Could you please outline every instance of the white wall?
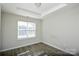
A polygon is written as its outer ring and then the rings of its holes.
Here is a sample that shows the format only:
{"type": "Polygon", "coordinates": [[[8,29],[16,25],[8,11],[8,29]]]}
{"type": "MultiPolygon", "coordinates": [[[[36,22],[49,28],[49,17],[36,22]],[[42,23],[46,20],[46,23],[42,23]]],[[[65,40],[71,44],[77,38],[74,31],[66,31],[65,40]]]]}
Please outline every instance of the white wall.
{"type": "Polygon", "coordinates": [[[67,51],[67,52],[75,54],[75,52],[79,52],[79,5],[71,5],[67,6],[63,8],[61,8],[61,9],[54,12],[50,14],[43,18],[43,42],[44,42],[50,45],[58,48],[64,50],[62,51],[67,51]]]}
{"type": "Polygon", "coordinates": [[[8,49],[21,46],[26,45],[28,45],[40,42],[41,40],[41,27],[40,29],[41,25],[41,20],[36,19],[32,18],[29,18],[25,17],[12,14],[3,12],[2,15],[2,27],[3,39],[2,50],[7,49],[8,49]],[[26,39],[22,40],[18,40],[17,37],[17,22],[18,20],[27,21],[35,22],[37,27],[36,30],[37,28],[36,37],[37,38],[26,39]]]}
{"type": "Polygon", "coordinates": [[[0,51],[1,49],[1,42],[2,44],[1,40],[2,42],[1,37],[1,5],[0,8],[0,51]]]}

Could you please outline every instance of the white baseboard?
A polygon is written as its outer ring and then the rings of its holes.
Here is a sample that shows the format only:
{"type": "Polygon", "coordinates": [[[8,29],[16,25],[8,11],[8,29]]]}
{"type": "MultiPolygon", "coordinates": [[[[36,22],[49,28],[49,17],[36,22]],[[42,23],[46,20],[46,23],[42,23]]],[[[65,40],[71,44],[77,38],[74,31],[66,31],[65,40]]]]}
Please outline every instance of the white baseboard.
{"type": "Polygon", "coordinates": [[[66,52],[70,54],[75,55],[75,53],[65,50],[56,46],[49,43],[49,42],[41,41],[44,43],[48,45],[56,48],[64,52],[66,52]]]}
{"type": "MultiPolygon", "coordinates": [[[[49,43],[50,42],[42,41],[42,43],[44,43],[48,45],[56,48],[62,51],[69,53],[73,55],[75,55],[75,53],[65,50],[56,46],[49,43]]],[[[13,49],[19,48],[25,46],[29,46],[26,44],[24,45],[23,45],[11,48],[7,49],[1,50],[0,51],[1,52],[13,49]]],[[[31,44],[28,45],[36,44],[37,43],[41,43],[39,42],[35,42],[31,44]]]]}
{"type": "Polygon", "coordinates": [[[9,50],[19,48],[24,46],[33,45],[31,44],[41,43],[39,42],[36,42],[32,43],[27,45],[27,44],[19,46],[6,49],[0,50],[0,52],[8,51],[9,50]]]}

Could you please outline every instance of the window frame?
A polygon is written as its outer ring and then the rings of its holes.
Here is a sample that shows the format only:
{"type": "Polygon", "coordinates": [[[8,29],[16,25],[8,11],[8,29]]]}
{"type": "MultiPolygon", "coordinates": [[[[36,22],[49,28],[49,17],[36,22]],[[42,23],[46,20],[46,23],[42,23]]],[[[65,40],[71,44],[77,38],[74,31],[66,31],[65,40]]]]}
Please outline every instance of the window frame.
{"type": "Polygon", "coordinates": [[[27,21],[18,21],[17,23],[18,27],[17,32],[18,30],[17,37],[18,39],[23,40],[21,39],[26,39],[35,38],[36,36],[36,30],[37,32],[36,27],[36,23],[35,22],[27,21]],[[28,23],[33,23],[35,27],[35,29],[34,30],[32,29],[33,30],[27,29],[29,30],[25,29],[19,29],[19,25],[18,22],[23,22],[27,23],[27,28],[29,26],[28,23]],[[26,34],[26,37],[22,37],[24,36],[20,37],[19,32],[19,30],[23,30],[30,31],[35,31],[34,32],[34,36],[32,37],[27,37],[30,35],[26,34]]]}

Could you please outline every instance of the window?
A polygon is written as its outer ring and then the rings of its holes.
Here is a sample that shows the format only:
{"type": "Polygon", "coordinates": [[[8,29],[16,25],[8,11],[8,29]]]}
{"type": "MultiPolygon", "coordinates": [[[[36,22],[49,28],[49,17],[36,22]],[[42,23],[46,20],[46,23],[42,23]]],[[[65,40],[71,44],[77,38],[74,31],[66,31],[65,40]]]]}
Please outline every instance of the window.
{"type": "Polygon", "coordinates": [[[18,38],[32,38],[36,36],[36,24],[32,22],[30,22],[18,21],[18,38]]]}

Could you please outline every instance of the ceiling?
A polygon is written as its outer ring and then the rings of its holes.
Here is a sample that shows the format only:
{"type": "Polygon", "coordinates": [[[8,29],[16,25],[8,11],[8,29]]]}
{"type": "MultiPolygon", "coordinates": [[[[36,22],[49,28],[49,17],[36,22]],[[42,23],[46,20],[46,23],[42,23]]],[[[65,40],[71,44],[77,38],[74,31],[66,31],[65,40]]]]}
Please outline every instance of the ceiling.
{"type": "Polygon", "coordinates": [[[3,12],[7,12],[16,14],[20,15],[33,17],[37,18],[41,18],[52,12],[53,12],[67,5],[68,4],[60,3],[41,3],[41,6],[40,7],[36,7],[35,3],[2,3],[1,6],[2,6],[2,10],[3,12]]]}

